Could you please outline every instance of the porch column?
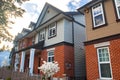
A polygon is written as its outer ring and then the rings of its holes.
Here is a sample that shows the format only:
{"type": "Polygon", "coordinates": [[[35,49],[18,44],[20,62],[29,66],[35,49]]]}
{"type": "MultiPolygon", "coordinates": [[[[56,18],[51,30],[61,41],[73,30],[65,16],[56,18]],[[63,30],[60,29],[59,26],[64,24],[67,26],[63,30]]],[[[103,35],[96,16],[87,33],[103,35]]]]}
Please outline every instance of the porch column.
{"type": "Polygon", "coordinates": [[[29,68],[29,74],[32,75],[33,75],[33,72],[34,60],[35,49],[32,48],[30,51],[30,55],[29,68]]]}
{"type": "Polygon", "coordinates": [[[20,66],[20,72],[24,72],[24,65],[25,57],[25,53],[26,52],[22,51],[21,61],[20,66]]]}
{"type": "Polygon", "coordinates": [[[18,52],[15,56],[15,61],[14,68],[16,72],[18,69],[19,59],[19,55],[18,52]]]}

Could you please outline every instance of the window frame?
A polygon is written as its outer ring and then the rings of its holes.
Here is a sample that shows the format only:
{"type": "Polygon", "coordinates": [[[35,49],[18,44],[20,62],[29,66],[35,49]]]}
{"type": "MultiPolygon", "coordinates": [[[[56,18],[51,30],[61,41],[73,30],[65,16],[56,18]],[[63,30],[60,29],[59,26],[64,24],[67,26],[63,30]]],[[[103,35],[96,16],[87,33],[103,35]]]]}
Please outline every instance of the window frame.
{"type": "Polygon", "coordinates": [[[57,22],[55,22],[51,23],[48,27],[48,39],[55,37],[57,34],[57,22]],[[52,33],[50,35],[50,30],[52,30],[52,33]],[[55,34],[53,34],[53,30],[55,30],[55,34]],[[52,26],[50,25],[55,24],[55,26],[52,26]]]}
{"type": "Polygon", "coordinates": [[[119,7],[120,9],[120,4],[118,5],[117,6],[117,1],[116,0],[112,0],[114,1],[114,5],[116,13],[116,16],[117,20],[120,20],[120,14],[118,8],[119,7]]]}
{"type": "Polygon", "coordinates": [[[39,41],[44,41],[45,39],[45,30],[41,30],[39,33],[39,36],[38,41],[41,42],[39,41]],[[40,37],[42,34],[42,38],[40,37]],[[43,38],[43,36],[44,36],[44,37],[43,38]]]}
{"type": "Polygon", "coordinates": [[[93,29],[98,28],[102,26],[106,25],[106,21],[104,8],[103,2],[101,2],[91,7],[92,20],[93,24],[93,29]],[[99,16],[102,15],[103,23],[96,25],[95,21],[95,17],[99,16]],[[100,5],[99,8],[100,6],[102,10],[101,13],[100,13],[96,15],[94,15],[94,13],[95,9],[93,8],[98,7],[98,5],[100,5]]]}
{"type": "Polygon", "coordinates": [[[112,78],[112,70],[111,63],[110,54],[109,47],[98,47],[97,50],[98,63],[99,69],[99,73],[100,79],[108,79],[112,80],[113,76],[112,78]],[[110,66],[111,78],[103,77],[102,77],[101,73],[101,69],[100,66],[101,68],[100,64],[109,64],[110,66]],[[101,49],[105,49],[103,48],[107,48],[109,61],[100,62],[100,61],[99,57],[100,59],[99,54],[98,50],[101,49]]]}
{"type": "Polygon", "coordinates": [[[51,50],[47,52],[47,62],[52,62],[54,61],[54,59],[51,61],[52,58],[54,58],[54,50],[51,50]],[[53,55],[50,55],[49,57],[49,55],[52,51],[53,55]],[[50,61],[49,60],[49,58],[51,58],[50,61]]]}

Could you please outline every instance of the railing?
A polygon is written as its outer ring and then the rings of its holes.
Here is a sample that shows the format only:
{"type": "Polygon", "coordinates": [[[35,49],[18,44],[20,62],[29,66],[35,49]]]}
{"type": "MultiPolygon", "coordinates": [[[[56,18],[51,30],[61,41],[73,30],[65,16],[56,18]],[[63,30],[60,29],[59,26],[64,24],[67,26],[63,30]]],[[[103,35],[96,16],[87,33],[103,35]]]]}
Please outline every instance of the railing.
{"type": "Polygon", "coordinates": [[[11,78],[11,80],[41,80],[39,75],[35,76],[37,75],[29,76],[28,72],[22,73],[24,72],[15,72],[10,69],[11,68],[4,67],[2,68],[0,68],[0,79],[4,79],[5,80],[9,78],[11,78]]]}

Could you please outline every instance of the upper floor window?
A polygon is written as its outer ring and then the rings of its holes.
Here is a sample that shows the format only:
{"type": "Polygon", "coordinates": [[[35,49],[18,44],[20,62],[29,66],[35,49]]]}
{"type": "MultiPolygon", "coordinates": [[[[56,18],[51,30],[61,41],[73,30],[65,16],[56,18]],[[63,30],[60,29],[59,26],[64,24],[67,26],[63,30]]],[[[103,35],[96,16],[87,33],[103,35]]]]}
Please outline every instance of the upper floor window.
{"type": "Polygon", "coordinates": [[[111,68],[110,61],[109,48],[107,47],[103,47],[101,48],[97,48],[98,59],[99,63],[99,67],[100,79],[111,79],[112,77],[111,68]]]}
{"type": "Polygon", "coordinates": [[[56,22],[53,23],[49,25],[48,34],[48,38],[50,38],[56,36],[56,22]]]}
{"type": "Polygon", "coordinates": [[[105,24],[105,20],[103,8],[103,4],[101,3],[98,4],[92,7],[92,12],[93,20],[94,28],[98,27],[105,24]]]}
{"type": "Polygon", "coordinates": [[[33,36],[32,39],[32,45],[35,44],[35,36],[33,36]]]}
{"type": "Polygon", "coordinates": [[[115,5],[117,14],[118,19],[120,19],[120,0],[113,0],[115,1],[115,5]]]}
{"type": "Polygon", "coordinates": [[[54,50],[50,50],[52,51],[48,51],[48,62],[53,62],[54,60],[54,50]]]}
{"type": "Polygon", "coordinates": [[[39,41],[43,41],[45,38],[45,30],[41,31],[40,30],[39,37],[39,41]]]}

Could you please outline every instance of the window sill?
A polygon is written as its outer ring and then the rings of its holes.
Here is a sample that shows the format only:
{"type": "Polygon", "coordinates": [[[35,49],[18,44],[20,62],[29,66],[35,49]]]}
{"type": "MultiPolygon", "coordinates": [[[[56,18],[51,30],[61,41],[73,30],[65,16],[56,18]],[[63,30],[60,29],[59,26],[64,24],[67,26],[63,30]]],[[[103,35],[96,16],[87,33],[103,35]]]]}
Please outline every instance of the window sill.
{"type": "Polygon", "coordinates": [[[116,19],[116,22],[120,22],[120,19],[116,19]]]}
{"type": "Polygon", "coordinates": [[[56,36],[57,35],[52,35],[54,36],[49,36],[48,39],[50,39],[56,36]]]}
{"type": "Polygon", "coordinates": [[[106,23],[105,24],[95,27],[93,27],[93,30],[100,28],[105,27],[109,24],[106,23]]]}

